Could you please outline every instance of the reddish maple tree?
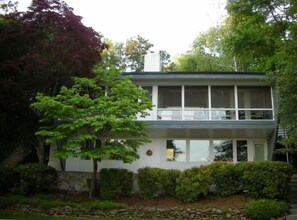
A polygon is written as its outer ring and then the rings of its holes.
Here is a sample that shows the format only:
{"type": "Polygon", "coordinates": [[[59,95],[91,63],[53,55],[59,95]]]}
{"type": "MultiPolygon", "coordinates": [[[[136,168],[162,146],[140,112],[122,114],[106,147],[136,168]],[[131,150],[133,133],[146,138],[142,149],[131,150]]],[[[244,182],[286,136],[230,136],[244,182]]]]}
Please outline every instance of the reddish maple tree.
{"type": "Polygon", "coordinates": [[[73,76],[92,76],[92,71],[93,65],[101,61],[101,53],[106,48],[106,44],[102,41],[102,37],[95,31],[91,28],[83,25],[81,17],[74,14],[73,9],[64,2],[60,0],[33,0],[30,6],[26,12],[11,12],[0,17],[0,117],[0,140],[4,142],[14,142],[18,145],[34,146],[40,162],[44,162],[44,141],[34,135],[39,126],[39,116],[32,111],[29,106],[33,102],[37,92],[42,92],[48,95],[54,95],[58,92],[61,85],[69,85],[73,76]]]}

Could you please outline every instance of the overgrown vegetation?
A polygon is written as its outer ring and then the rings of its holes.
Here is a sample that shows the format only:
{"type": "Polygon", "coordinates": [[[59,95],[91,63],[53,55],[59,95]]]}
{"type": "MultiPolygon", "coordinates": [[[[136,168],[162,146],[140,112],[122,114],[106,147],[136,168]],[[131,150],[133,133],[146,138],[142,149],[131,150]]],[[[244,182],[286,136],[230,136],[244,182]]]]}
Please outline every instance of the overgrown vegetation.
{"type": "Polygon", "coordinates": [[[268,161],[259,161],[255,162],[244,162],[236,164],[226,163],[215,163],[205,166],[188,169],[183,171],[183,172],[175,170],[167,170],[156,168],[147,167],[139,169],[138,174],[138,182],[140,192],[143,198],[150,199],[161,194],[172,196],[184,202],[193,202],[210,193],[225,197],[246,192],[248,196],[256,198],[279,199],[284,199],[287,193],[289,186],[290,178],[293,172],[293,167],[289,164],[284,162],[268,161]]]}
{"type": "Polygon", "coordinates": [[[128,169],[102,169],[99,173],[99,182],[100,198],[106,200],[111,200],[123,195],[127,196],[131,194],[132,193],[133,181],[133,174],[132,172],[127,170],[128,169]]]}
{"type": "Polygon", "coordinates": [[[85,210],[89,211],[94,210],[104,210],[121,209],[126,208],[126,205],[109,201],[87,201],[87,202],[58,199],[44,195],[36,195],[32,197],[25,197],[21,195],[14,195],[10,196],[0,197],[0,209],[2,209],[8,207],[12,205],[17,205],[24,204],[43,209],[55,208],[58,207],[69,206],[75,208],[79,210],[85,210]]]}
{"type": "Polygon", "coordinates": [[[255,219],[268,220],[272,218],[276,218],[284,215],[289,210],[289,206],[286,202],[282,201],[263,199],[259,200],[253,201],[247,203],[245,210],[246,215],[251,219],[255,219]]]}
{"type": "Polygon", "coordinates": [[[183,171],[179,177],[177,178],[176,195],[177,198],[185,202],[191,202],[195,201],[200,198],[205,196],[210,192],[210,188],[212,181],[210,172],[208,168],[203,166],[201,167],[196,167],[183,171]]]}
{"type": "Polygon", "coordinates": [[[25,195],[30,194],[47,191],[50,187],[51,184],[55,181],[57,177],[57,173],[55,169],[49,166],[41,164],[26,164],[17,166],[0,165],[0,194],[5,194],[10,193],[21,194],[25,195]]]}

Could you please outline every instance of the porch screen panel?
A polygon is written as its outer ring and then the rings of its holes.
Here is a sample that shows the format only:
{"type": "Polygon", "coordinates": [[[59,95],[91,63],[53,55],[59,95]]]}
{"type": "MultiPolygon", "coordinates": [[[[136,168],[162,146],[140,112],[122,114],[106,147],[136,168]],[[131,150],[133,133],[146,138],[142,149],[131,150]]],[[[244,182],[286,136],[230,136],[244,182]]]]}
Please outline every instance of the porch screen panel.
{"type": "Polygon", "coordinates": [[[185,86],[185,107],[195,107],[204,108],[208,108],[208,87],[206,86],[185,86]]]}
{"type": "Polygon", "coordinates": [[[239,108],[272,108],[271,96],[271,92],[270,87],[266,86],[238,86],[238,104],[239,108]]]}
{"type": "Polygon", "coordinates": [[[214,108],[235,108],[234,88],[233,86],[211,86],[211,107],[214,108]]]}
{"type": "Polygon", "coordinates": [[[178,107],[181,107],[182,103],[181,94],[182,94],[181,90],[181,86],[159,86],[158,89],[158,108],[178,107]]]}

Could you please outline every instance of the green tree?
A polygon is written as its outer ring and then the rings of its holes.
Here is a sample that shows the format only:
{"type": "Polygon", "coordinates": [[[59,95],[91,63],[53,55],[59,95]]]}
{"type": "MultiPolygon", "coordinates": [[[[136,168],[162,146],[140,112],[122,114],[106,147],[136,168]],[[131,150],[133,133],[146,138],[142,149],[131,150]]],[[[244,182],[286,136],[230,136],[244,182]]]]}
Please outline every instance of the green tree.
{"type": "Polygon", "coordinates": [[[233,61],[231,57],[224,53],[223,48],[222,42],[224,37],[225,31],[225,26],[220,27],[214,27],[209,29],[208,31],[197,36],[198,37],[194,40],[192,50],[184,54],[177,58],[175,62],[176,66],[175,69],[179,71],[234,71],[233,61]]]}
{"type": "Polygon", "coordinates": [[[126,41],[125,53],[126,57],[127,66],[129,70],[139,72],[143,71],[144,67],[144,56],[148,53],[152,52],[150,49],[154,46],[148,40],[138,35],[136,37],[132,37],[126,41]]]}
{"type": "Polygon", "coordinates": [[[250,70],[265,71],[268,75],[271,82],[275,87],[277,91],[280,105],[279,112],[281,127],[288,131],[288,138],[284,142],[287,147],[292,147],[296,148],[297,134],[297,122],[296,107],[297,100],[296,79],[297,74],[296,70],[297,66],[296,56],[297,34],[297,27],[296,23],[297,13],[296,0],[286,0],[282,1],[274,0],[270,1],[262,0],[227,0],[227,7],[228,15],[231,22],[229,35],[225,40],[230,52],[239,57],[246,62],[244,70],[250,70]]]}
{"type": "Polygon", "coordinates": [[[105,42],[108,46],[108,48],[102,52],[102,62],[101,66],[103,66],[107,68],[111,67],[115,67],[120,70],[123,71],[125,71],[127,67],[125,51],[125,47],[123,43],[119,42],[114,43],[110,40],[105,40],[105,42]]]}
{"type": "Polygon", "coordinates": [[[62,85],[70,85],[72,77],[76,76],[81,77],[91,75],[93,66],[101,61],[101,53],[106,47],[102,40],[100,35],[91,28],[84,26],[81,21],[82,18],[74,14],[72,9],[64,2],[60,0],[34,0],[26,12],[11,12],[4,15],[0,15],[0,89],[0,146],[10,145],[21,146],[25,149],[35,149],[40,163],[45,163],[45,147],[44,140],[35,136],[38,126],[39,115],[35,114],[29,106],[34,100],[37,92],[42,92],[48,95],[55,95],[62,85]]]}
{"type": "Polygon", "coordinates": [[[74,84],[71,88],[62,87],[60,92],[55,96],[49,96],[39,93],[36,97],[36,102],[32,104],[32,107],[44,116],[41,122],[47,124],[38,131],[37,135],[43,136],[48,144],[52,144],[62,140],[66,140],[64,144],[57,150],[55,155],[60,158],[77,157],[88,157],[92,159],[93,163],[93,173],[89,197],[93,199],[96,180],[97,166],[97,162],[101,160],[103,156],[129,163],[138,158],[137,148],[147,142],[146,128],[147,124],[143,121],[137,121],[137,116],[143,117],[147,115],[146,110],[151,108],[151,102],[147,97],[145,91],[135,85],[127,78],[120,77],[119,71],[114,69],[105,70],[98,66],[95,71],[97,75],[95,79],[81,78],[74,78],[74,84]],[[108,88],[107,96],[104,91],[104,88],[108,88]]]}

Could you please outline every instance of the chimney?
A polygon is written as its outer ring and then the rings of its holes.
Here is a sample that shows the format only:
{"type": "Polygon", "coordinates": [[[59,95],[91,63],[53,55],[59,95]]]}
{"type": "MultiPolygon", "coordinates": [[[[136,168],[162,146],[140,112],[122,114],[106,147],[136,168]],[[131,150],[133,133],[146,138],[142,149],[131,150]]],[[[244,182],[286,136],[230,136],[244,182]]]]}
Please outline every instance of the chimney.
{"type": "Polygon", "coordinates": [[[158,72],[162,71],[161,64],[160,54],[158,53],[148,53],[150,54],[146,54],[144,58],[144,72],[158,72]]]}

